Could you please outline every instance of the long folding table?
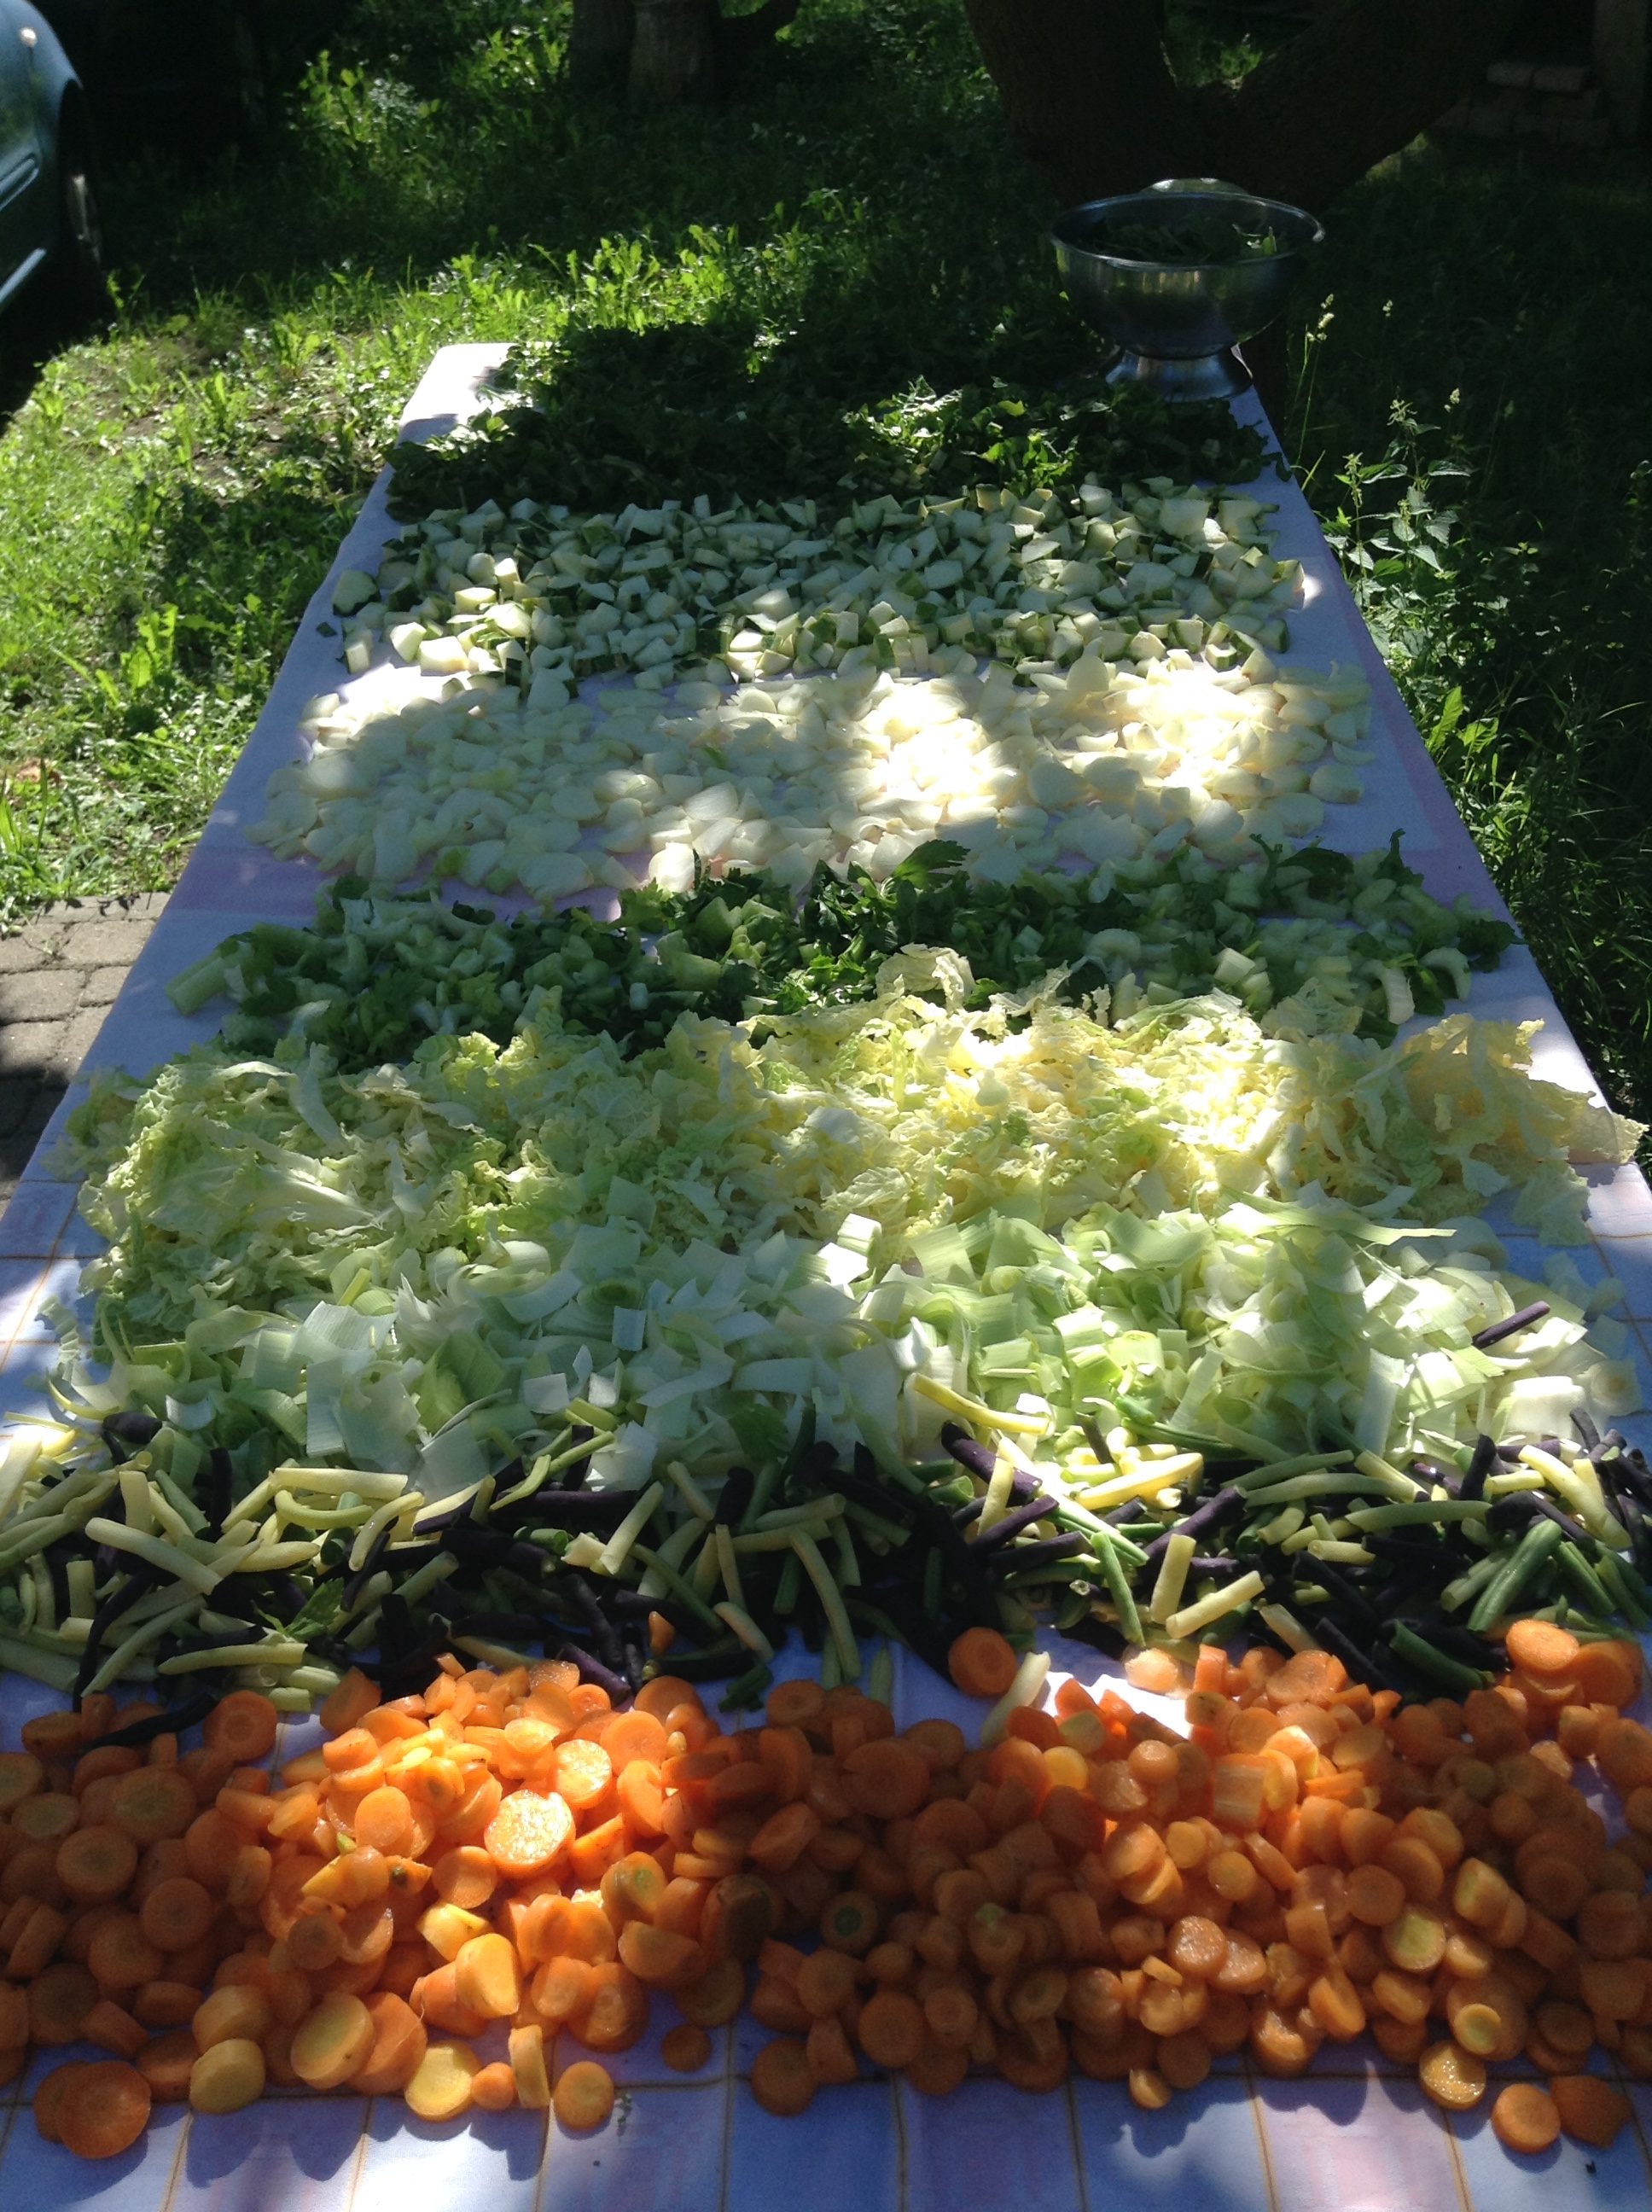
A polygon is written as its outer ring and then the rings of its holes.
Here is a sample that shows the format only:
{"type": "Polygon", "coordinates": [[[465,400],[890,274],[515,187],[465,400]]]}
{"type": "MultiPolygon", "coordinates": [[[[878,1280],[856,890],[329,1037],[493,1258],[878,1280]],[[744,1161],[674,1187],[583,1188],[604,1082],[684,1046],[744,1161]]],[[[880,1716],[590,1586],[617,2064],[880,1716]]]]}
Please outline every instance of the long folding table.
{"type": "MultiPolygon", "coordinates": [[[[1206,2087],[1156,2114],[1137,2110],[1121,2085],[1084,2080],[1041,2098],[983,2079],[938,2102],[881,2077],[822,2093],[801,2119],[772,2119],[755,2104],[745,2076],[765,2033],[746,2019],[716,2034],[711,2063],[696,2076],[670,2073],[658,2047],[673,2008],[658,2002],[649,2035],[612,2065],[622,2094],[610,2125],[594,2136],[566,2136],[550,2115],[517,2111],[435,2126],[412,2119],[401,2101],[277,2093],[235,2116],[203,2120],[167,2106],[134,2149],[104,2166],[86,2166],[39,2139],[27,2106],[44,2060],[0,2094],[0,2209],[40,2212],[100,2199],[118,2212],[1098,2212],[1114,2203],[1219,2212],[1565,2212],[1645,2201],[1652,2186],[1652,2086],[1629,2085],[1637,2120],[1609,2153],[1588,2154],[1566,2140],[1538,2160],[1511,2160],[1492,2137],[1486,2107],[1448,2118],[1367,2043],[1326,2046],[1305,2080],[1265,2081],[1241,2057],[1218,2062],[1206,2087]]],[[[73,1304],[80,1267],[99,1242],[75,1214],[76,1189],[51,1167],[62,1120],[99,1066],[141,1073],[214,1031],[216,1011],[182,1018],[166,998],[167,981],[231,933],[262,920],[307,921],[325,879],[307,861],[281,862],[246,839],[271,770],[299,756],[302,710],[314,695],[337,690],[355,705],[396,682],[382,666],[344,678],[331,593],[340,574],[374,568],[392,524],[382,477],[307,610],[269,700],[176,890],[0,1224],[0,1414],[43,1412],[41,1382],[57,1356],[50,1302],[73,1304]]],[[[1372,760],[1359,802],[1328,810],[1325,841],[1351,853],[1385,845],[1395,830],[1432,893],[1504,910],[1297,484],[1266,476],[1251,489],[1276,505],[1277,551],[1302,562],[1302,601],[1289,612],[1291,660],[1360,665],[1373,687],[1372,760]]],[[[1648,1399],[1652,1401],[1652,1190],[1634,1167],[1588,1170],[1589,1246],[1573,1255],[1588,1281],[1616,1276],[1648,1399]]],[[[1475,976],[1468,1009],[1488,1019],[1541,1022],[1534,1061],[1543,1077],[1600,1095],[1531,953],[1516,945],[1493,973],[1475,976]]],[[[471,414],[502,347],[451,346],[437,355],[407,407],[404,435],[432,436],[471,414]]],[[[900,1655],[894,1692],[897,1724],[938,1711],[973,1729],[980,1714],[919,1662],[900,1655]]],[[[9,1675],[0,1679],[0,1749],[52,1694],[9,1675]]],[[[1491,1212],[1515,1272],[1540,1278],[1544,1255],[1534,1238],[1511,1232],[1491,1212]]],[[[1055,1665],[1091,1681],[1105,1670],[1094,1652],[1058,1644],[1055,1665]]],[[[284,1750],[313,1739],[312,1723],[288,1723],[284,1750]]],[[[1236,410],[1266,430],[1259,404],[1247,398],[1236,410]]]]}

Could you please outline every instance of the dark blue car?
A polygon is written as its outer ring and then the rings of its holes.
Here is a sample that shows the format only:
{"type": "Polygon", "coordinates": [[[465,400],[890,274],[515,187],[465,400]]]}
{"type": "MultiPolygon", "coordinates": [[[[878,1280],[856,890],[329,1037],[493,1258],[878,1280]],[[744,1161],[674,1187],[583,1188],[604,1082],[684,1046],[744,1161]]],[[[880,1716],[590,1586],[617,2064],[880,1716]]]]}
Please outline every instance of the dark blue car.
{"type": "Polygon", "coordinates": [[[94,188],[91,131],[83,88],[63,47],[44,15],[27,0],[0,0],[0,311],[27,285],[52,279],[66,297],[87,298],[100,283],[100,240],[94,188]]]}

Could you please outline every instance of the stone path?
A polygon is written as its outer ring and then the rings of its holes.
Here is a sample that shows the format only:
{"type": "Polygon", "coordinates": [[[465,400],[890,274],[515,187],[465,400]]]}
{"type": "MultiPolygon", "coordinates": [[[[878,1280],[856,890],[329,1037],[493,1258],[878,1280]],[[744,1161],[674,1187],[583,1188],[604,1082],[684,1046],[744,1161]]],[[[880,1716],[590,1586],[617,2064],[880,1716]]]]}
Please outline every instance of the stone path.
{"type": "Polygon", "coordinates": [[[167,902],[165,892],[59,904],[34,918],[17,935],[0,940],[0,1212],[3,1210],[41,1133],[94,1039],[104,1018],[167,902]]]}

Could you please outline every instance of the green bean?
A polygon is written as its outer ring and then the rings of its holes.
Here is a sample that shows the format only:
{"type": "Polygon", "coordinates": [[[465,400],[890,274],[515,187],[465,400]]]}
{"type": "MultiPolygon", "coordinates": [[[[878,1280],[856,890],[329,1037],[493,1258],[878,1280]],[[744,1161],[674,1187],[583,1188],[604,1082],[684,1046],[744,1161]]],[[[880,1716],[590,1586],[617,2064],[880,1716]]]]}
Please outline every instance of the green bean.
{"type": "Polygon", "coordinates": [[[1619,1608],[1600,1575],[1594,1570],[1577,1545],[1567,1539],[1556,1550],[1556,1564],[1564,1579],[1570,1583],[1587,1611],[1597,1618],[1609,1618],[1619,1608]]]}
{"type": "Polygon", "coordinates": [[[773,1680],[772,1670],[766,1662],[760,1662],[729,1683],[719,1704],[720,1711],[750,1710],[760,1705],[773,1680]]]}
{"type": "Polygon", "coordinates": [[[25,1638],[0,1633],[0,1666],[64,1692],[73,1689],[78,1668],[75,1658],[51,1651],[25,1638]]]}
{"type": "Polygon", "coordinates": [[[1108,1545],[1096,1546],[1096,1555],[1110,1597],[1117,1613],[1121,1628],[1129,1642],[1139,1644],[1146,1641],[1136,1602],[1117,1553],[1108,1545]]]}
{"type": "Polygon", "coordinates": [[[1408,1526],[1433,1526],[1452,1522],[1485,1522],[1491,1510],[1487,1501],[1443,1499],[1352,1509],[1345,1517],[1362,1530],[1380,1532],[1408,1526]]]}
{"type": "MultiPolygon", "coordinates": [[[[1246,1492],[1248,1504],[1259,1510],[1296,1503],[1306,1498],[1328,1496],[1358,1495],[1394,1498],[1393,1485],[1374,1477],[1348,1473],[1309,1473],[1261,1488],[1254,1488],[1246,1492]]],[[[1413,1487],[1406,1502],[1416,1497],[1413,1487]]]]}
{"type": "Polygon", "coordinates": [[[794,1612],[800,1590],[802,1567],[794,1550],[791,1548],[788,1537],[787,1545],[788,1555],[782,1564],[773,1601],[774,1613],[784,1619],[794,1612]]]}
{"type": "Polygon", "coordinates": [[[1595,1567],[1601,1580],[1616,1596],[1622,1613],[1638,1632],[1652,1623],[1652,1611],[1649,1611],[1643,1586],[1631,1568],[1617,1553],[1602,1549],[1595,1567]]]}
{"type": "Polygon", "coordinates": [[[1105,1549],[1116,1562],[1133,1571],[1146,1564],[1147,1553],[1109,1524],[1078,1507],[1063,1504],[1051,1516],[1060,1529],[1081,1532],[1092,1538],[1092,1548],[1105,1549]]]}
{"type": "Polygon", "coordinates": [[[659,1551],[638,1542],[631,1547],[631,1556],[659,1576],[669,1592],[690,1610],[706,1625],[720,1632],[724,1625],[691,1583],[663,1560],[659,1551]]]}
{"type": "Polygon", "coordinates": [[[1472,1631],[1481,1632],[1513,1610],[1520,1594],[1565,1539],[1562,1527],[1546,1517],[1534,1521],[1483,1589],[1467,1623],[1472,1631]]]}
{"type": "Polygon", "coordinates": [[[298,1664],[305,1658],[306,1646],[296,1639],[276,1638],[260,1644],[231,1644],[193,1650],[176,1655],[161,1662],[157,1671],[163,1677],[218,1668],[258,1665],[288,1668],[298,1664]]]}
{"type": "Polygon", "coordinates": [[[1269,1486],[1283,1480],[1302,1474],[1351,1466],[1355,1456],[1350,1449],[1327,1453],[1311,1453],[1254,1468],[1233,1479],[1233,1486],[1248,1494],[1269,1486]]]}
{"type": "Polygon", "coordinates": [[[1460,1695],[1489,1686],[1491,1676],[1445,1655],[1404,1625],[1397,1625],[1390,1631],[1388,1640],[1396,1658],[1400,1659],[1460,1695]]]}
{"type": "Polygon", "coordinates": [[[1500,1569],[1504,1554],[1496,1551],[1477,1562],[1444,1587],[1441,1593],[1439,1601],[1442,1612],[1455,1613],[1485,1585],[1500,1569]]]}
{"type": "Polygon", "coordinates": [[[792,1537],[796,1526],[819,1540],[828,1537],[833,1524],[824,1520],[817,1519],[786,1528],[757,1530],[751,1533],[736,1535],[732,1540],[737,1555],[792,1552],[792,1537]]]}

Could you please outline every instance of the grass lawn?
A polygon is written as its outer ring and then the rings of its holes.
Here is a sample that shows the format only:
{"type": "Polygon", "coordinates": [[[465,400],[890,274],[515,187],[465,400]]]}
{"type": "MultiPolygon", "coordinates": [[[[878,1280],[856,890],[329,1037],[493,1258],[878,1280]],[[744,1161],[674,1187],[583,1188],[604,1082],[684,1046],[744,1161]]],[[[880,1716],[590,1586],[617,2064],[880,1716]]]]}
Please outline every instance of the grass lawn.
{"type": "MultiPolygon", "coordinates": [[[[540,0],[353,0],[292,94],[269,155],[193,178],[131,166],[109,178],[106,213],[119,302],[107,328],[32,368],[19,325],[1,332],[0,503],[0,924],[58,896],[164,887],[174,876],[268,687],[301,609],[384,456],[401,403],[434,349],[452,340],[638,332],[686,318],[750,327],[754,343],[818,361],[823,400],[887,398],[932,353],[938,380],[963,359],[1036,362],[1042,381],[1088,359],[1089,342],[1059,302],[1040,228],[1051,210],[1010,154],[955,0],[814,0],[730,109],[643,120],[570,95],[559,77],[565,10],[540,0]]],[[[1643,370],[1652,329],[1652,192],[1638,155],[1558,166],[1418,149],[1370,179],[1342,205],[1295,336],[1296,386],[1285,430],[1321,516],[1357,568],[1369,615],[1496,873],[1616,1104],[1652,1117],[1652,763],[1644,738],[1652,693],[1652,394],[1643,370]],[[1589,305],[1588,347],[1570,336],[1579,302],[1589,305]]]]}

